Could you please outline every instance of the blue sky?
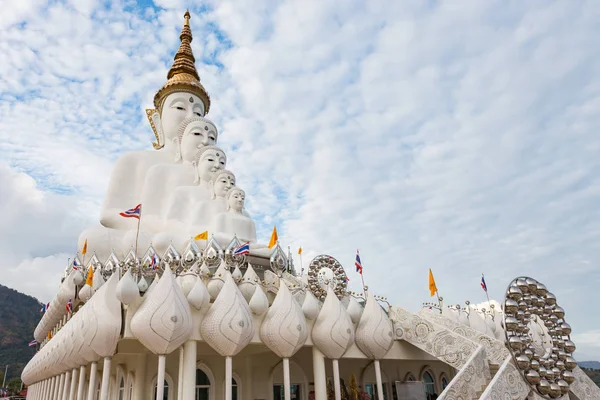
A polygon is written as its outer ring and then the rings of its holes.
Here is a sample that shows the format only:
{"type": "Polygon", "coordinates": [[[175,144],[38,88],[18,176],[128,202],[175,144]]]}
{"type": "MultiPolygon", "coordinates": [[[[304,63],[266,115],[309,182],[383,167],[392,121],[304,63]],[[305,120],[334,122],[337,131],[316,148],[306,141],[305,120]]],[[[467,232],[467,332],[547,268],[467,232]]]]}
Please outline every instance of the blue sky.
{"type": "Polygon", "coordinates": [[[78,232],[96,222],[112,164],[122,152],[151,148],[152,133],[142,113],[164,81],[177,46],[183,13],[188,6],[192,14],[193,46],[201,79],[213,99],[209,116],[220,129],[219,145],[228,152],[228,165],[247,194],[249,211],[256,219],[260,238],[266,242],[276,222],[282,243],[304,247],[304,262],[321,253],[331,254],[345,265],[354,286],[359,280],[352,267],[356,248],[360,248],[367,283],[380,295],[387,295],[392,302],[415,312],[427,298],[427,270],[432,267],[441,293],[449,304],[486,299],[478,284],[484,272],[492,298],[500,299],[508,282],[523,273],[545,282],[565,309],[579,347],[578,359],[600,359],[600,321],[589,309],[600,301],[599,284],[600,118],[600,53],[599,10],[593,1],[515,1],[403,2],[371,1],[367,2],[221,1],[202,3],[164,0],[136,2],[52,1],[31,0],[10,3],[0,17],[0,196],[0,282],[46,301],[53,295],[68,257],[75,253],[78,232]]]}

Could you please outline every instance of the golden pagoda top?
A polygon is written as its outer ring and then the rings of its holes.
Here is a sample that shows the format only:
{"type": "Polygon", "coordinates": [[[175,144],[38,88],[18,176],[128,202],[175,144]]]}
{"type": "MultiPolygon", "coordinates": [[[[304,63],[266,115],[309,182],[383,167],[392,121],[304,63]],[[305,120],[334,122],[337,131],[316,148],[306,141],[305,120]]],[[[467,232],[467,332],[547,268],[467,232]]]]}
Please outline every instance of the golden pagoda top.
{"type": "Polygon", "coordinates": [[[210,98],[204,87],[200,82],[200,78],[195,66],[195,59],[192,51],[191,44],[193,38],[189,22],[191,17],[188,10],[184,15],[184,24],[181,31],[180,38],[181,43],[177,52],[174,57],[174,61],[167,75],[167,82],[158,91],[154,97],[154,104],[157,110],[161,110],[164,99],[171,93],[182,91],[188,92],[196,95],[201,99],[204,104],[205,114],[208,113],[210,106],[210,98]]]}

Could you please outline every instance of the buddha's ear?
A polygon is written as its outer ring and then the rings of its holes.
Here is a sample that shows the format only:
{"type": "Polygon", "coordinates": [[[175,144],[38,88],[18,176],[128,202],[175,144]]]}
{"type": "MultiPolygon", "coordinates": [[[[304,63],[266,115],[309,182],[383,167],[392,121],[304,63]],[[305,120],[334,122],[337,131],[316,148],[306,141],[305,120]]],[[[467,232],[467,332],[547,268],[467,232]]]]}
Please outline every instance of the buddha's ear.
{"type": "Polygon", "coordinates": [[[195,160],[192,164],[194,169],[195,175],[193,183],[195,184],[199,184],[200,180],[200,175],[198,169],[198,162],[196,161],[195,160]]]}
{"type": "Polygon", "coordinates": [[[177,150],[175,154],[175,160],[173,161],[177,162],[182,161],[182,157],[181,142],[180,142],[178,137],[172,139],[173,144],[175,145],[177,150]]]}
{"type": "Polygon", "coordinates": [[[162,124],[159,112],[155,109],[146,109],[146,114],[151,127],[156,139],[156,142],[151,143],[155,149],[158,150],[164,147],[164,135],[162,131],[162,124]]]}

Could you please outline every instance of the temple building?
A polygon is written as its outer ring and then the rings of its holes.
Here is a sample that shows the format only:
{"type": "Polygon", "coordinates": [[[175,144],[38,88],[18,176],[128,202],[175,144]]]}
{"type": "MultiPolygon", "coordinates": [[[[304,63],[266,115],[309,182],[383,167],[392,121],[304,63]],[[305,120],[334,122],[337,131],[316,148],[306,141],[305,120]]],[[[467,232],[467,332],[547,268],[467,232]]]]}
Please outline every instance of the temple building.
{"type": "Polygon", "coordinates": [[[530,277],[518,277],[507,283],[506,299],[486,304],[446,307],[440,301],[414,313],[389,303],[365,286],[360,294],[348,291],[345,268],[333,257],[324,253],[311,260],[306,273],[296,271],[291,257],[274,237],[270,244],[258,243],[255,224],[245,208],[244,182],[237,182],[234,171],[227,170],[227,153],[218,146],[219,130],[207,117],[212,102],[197,73],[191,45],[190,13],[186,12],[178,49],[166,81],[154,96],[154,108],[145,112],[156,139],[151,150],[124,153],[115,164],[98,223],[82,232],[78,243],[79,253],[69,262],[55,296],[34,331],[38,349],[21,376],[29,387],[27,399],[80,400],[147,400],[200,400],[453,399],[600,399],[600,390],[579,368],[571,355],[575,349],[565,312],[542,283],[530,277]]]}

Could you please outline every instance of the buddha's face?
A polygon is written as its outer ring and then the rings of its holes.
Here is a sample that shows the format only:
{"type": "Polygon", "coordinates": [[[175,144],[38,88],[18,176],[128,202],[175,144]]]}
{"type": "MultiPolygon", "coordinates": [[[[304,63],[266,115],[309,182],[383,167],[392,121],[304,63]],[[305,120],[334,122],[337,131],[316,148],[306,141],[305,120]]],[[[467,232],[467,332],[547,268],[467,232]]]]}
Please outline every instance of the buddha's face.
{"type": "Polygon", "coordinates": [[[185,130],[181,139],[180,148],[181,146],[181,156],[184,161],[193,162],[197,153],[197,152],[201,147],[209,145],[216,145],[217,134],[213,125],[200,121],[194,121],[189,123],[185,130]]]}
{"type": "Polygon", "coordinates": [[[245,204],[245,195],[242,191],[233,189],[235,191],[229,196],[228,200],[228,204],[229,208],[239,212],[242,212],[243,209],[245,204]]]}
{"type": "Polygon", "coordinates": [[[231,174],[221,173],[217,179],[214,183],[214,192],[217,197],[225,197],[228,190],[235,186],[235,177],[231,174]]]}
{"type": "Polygon", "coordinates": [[[226,159],[224,153],[221,151],[211,149],[204,152],[201,157],[199,161],[198,166],[199,175],[202,181],[206,182],[210,181],[216,172],[225,168],[226,164],[226,159]]]}
{"type": "Polygon", "coordinates": [[[177,137],[178,130],[183,120],[189,117],[196,116],[203,117],[204,113],[204,105],[199,97],[186,92],[175,92],[166,97],[162,106],[161,117],[162,130],[164,134],[165,143],[171,143],[173,139],[177,137]]]}

